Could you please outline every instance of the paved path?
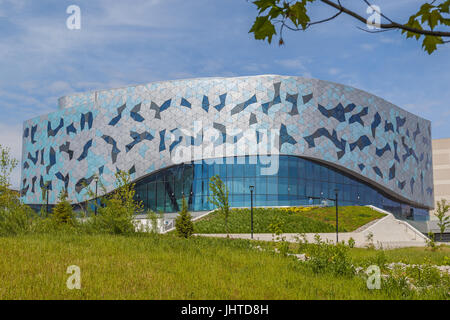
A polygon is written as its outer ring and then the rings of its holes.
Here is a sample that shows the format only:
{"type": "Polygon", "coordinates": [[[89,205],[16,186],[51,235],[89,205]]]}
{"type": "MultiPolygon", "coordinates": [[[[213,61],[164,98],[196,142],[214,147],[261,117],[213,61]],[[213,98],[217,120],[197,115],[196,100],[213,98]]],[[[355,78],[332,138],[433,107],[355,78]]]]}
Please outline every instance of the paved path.
{"type": "MultiPolygon", "coordinates": [[[[356,247],[364,247],[369,246],[368,235],[373,233],[373,245],[378,248],[382,247],[388,249],[392,248],[411,247],[421,247],[426,246],[426,237],[420,232],[404,221],[398,220],[390,213],[372,206],[373,209],[387,214],[386,216],[357,229],[355,232],[339,233],[339,241],[344,241],[347,243],[350,238],[354,238],[356,247]]],[[[318,233],[322,240],[336,243],[336,233],[318,233]]],[[[273,234],[254,234],[253,240],[273,241],[273,234]]],[[[293,234],[287,233],[282,235],[290,242],[297,242],[300,234],[293,234]]],[[[250,234],[230,234],[230,238],[250,239],[250,234]]],[[[216,237],[226,237],[226,234],[197,234],[197,236],[216,237]]],[[[314,242],[315,233],[307,233],[305,235],[308,242],[314,242]]]]}

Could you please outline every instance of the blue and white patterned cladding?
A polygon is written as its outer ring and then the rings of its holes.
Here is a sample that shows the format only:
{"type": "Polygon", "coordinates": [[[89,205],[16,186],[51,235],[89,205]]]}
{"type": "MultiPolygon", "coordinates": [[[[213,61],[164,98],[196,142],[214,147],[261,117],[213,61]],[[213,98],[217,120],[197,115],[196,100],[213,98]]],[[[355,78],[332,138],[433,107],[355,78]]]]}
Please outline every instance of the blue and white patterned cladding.
{"type": "MultiPolygon", "coordinates": [[[[63,97],[58,111],[29,120],[24,123],[22,166],[22,196],[26,203],[42,204],[41,188],[47,181],[51,182],[50,202],[54,203],[60,190],[65,187],[72,201],[79,202],[87,200],[87,193],[82,184],[90,185],[97,173],[108,192],[114,189],[114,175],[117,170],[129,171],[135,179],[172,164],[171,155],[181,143],[170,139],[174,130],[191,128],[194,121],[201,121],[204,128],[216,128],[227,137],[226,143],[237,143],[238,138],[230,138],[227,128],[277,129],[279,133],[280,153],[310,157],[328,162],[351,171],[391,191],[391,195],[428,207],[433,207],[433,186],[431,150],[431,126],[430,122],[397,107],[383,99],[354,88],[325,81],[287,76],[265,75],[261,76],[230,78],[209,78],[167,81],[63,97]]],[[[193,137],[188,143],[201,148],[207,143],[197,143],[193,137]]]]}

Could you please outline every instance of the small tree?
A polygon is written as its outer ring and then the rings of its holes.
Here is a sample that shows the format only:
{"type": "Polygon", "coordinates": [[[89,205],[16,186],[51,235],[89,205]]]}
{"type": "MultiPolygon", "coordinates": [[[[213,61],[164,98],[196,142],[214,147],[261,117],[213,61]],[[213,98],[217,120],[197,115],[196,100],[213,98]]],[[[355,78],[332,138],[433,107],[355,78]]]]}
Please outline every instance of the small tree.
{"type": "Polygon", "coordinates": [[[10,176],[12,172],[16,167],[18,163],[17,159],[12,158],[10,154],[10,150],[7,146],[5,148],[0,145],[0,209],[7,210],[11,210],[11,205],[15,198],[17,198],[13,191],[10,188],[10,176]]]}
{"type": "Polygon", "coordinates": [[[10,189],[10,175],[19,162],[10,155],[10,149],[6,147],[5,148],[0,145],[0,235],[12,235],[23,234],[31,231],[32,227],[32,218],[34,217],[34,213],[32,209],[20,201],[19,194],[10,189]]]}
{"type": "Polygon", "coordinates": [[[0,186],[5,188],[9,188],[10,186],[10,176],[13,170],[17,167],[18,163],[18,160],[12,157],[10,153],[11,153],[10,148],[1,146],[0,144],[0,186]]]}
{"type": "Polygon", "coordinates": [[[182,209],[175,221],[175,225],[177,233],[177,235],[184,238],[188,238],[193,234],[194,230],[194,226],[192,220],[191,214],[188,211],[187,204],[185,199],[183,195],[182,202],[182,209]]]}
{"type": "MultiPolygon", "coordinates": [[[[142,209],[142,202],[134,200],[135,190],[135,184],[131,183],[129,172],[119,171],[115,174],[116,182],[116,189],[111,193],[101,197],[102,206],[98,207],[98,216],[92,216],[91,224],[92,222],[93,231],[114,234],[125,234],[135,232],[135,226],[133,222],[134,214],[142,209]]],[[[89,188],[87,193],[91,195],[92,192],[89,188]]],[[[101,184],[102,189],[104,189],[103,185],[101,184]]],[[[106,193],[105,189],[102,193],[106,193]]]]}
{"type": "Polygon", "coordinates": [[[439,220],[437,224],[440,229],[440,239],[442,242],[442,236],[447,226],[450,225],[450,216],[446,215],[446,214],[450,209],[450,204],[447,203],[446,199],[441,199],[441,200],[437,202],[437,207],[436,212],[435,214],[438,219],[439,220]]]}
{"type": "Polygon", "coordinates": [[[60,193],[58,197],[58,202],[54,208],[53,211],[53,218],[59,223],[64,224],[68,224],[73,225],[74,223],[74,216],[72,207],[68,199],[68,195],[65,189],[63,189],[60,193]]]}
{"type": "Polygon", "coordinates": [[[208,201],[215,205],[218,209],[224,216],[225,220],[225,225],[227,236],[228,238],[229,234],[228,221],[230,211],[229,202],[229,192],[226,186],[223,182],[218,175],[215,175],[210,178],[209,186],[212,193],[212,197],[208,197],[208,201]]]}

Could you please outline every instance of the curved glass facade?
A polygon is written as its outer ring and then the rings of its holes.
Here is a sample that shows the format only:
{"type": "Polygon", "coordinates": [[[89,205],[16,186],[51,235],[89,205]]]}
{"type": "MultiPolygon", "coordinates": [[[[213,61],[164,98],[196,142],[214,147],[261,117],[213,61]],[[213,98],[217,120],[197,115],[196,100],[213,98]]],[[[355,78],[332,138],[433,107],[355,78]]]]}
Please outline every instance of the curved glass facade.
{"type": "Polygon", "coordinates": [[[335,198],[334,190],[338,189],[338,197],[339,205],[373,205],[389,211],[402,218],[408,218],[416,220],[426,220],[428,216],[428,210],[414,207],[397,200],[380,190],[348,174],[324,164],[295,156],[281,155],[279,159],[279,169],[276,175],[260,175],[261,169],[267,167],[259,162],[259,158],[250,156],[240,157],[211,159],[173,166],[141,179],[136,182],[136,198],[142,201],[145,208],[160,212],[179,212],[181,205],[181,200],[184,193],[191,211],[212,210],[213,206],[207,201],[210,195],[209,181],[212,176],[219,175],[226,185],[230,193],[229,197],[230,207],[250,207],[250,196],[249,185],[255,186],[254,193],[254,206],[294,206],[316,204],[323,203],[324,199],[330,205],[334,205],[334,200],[326,200],[335,198]]]}

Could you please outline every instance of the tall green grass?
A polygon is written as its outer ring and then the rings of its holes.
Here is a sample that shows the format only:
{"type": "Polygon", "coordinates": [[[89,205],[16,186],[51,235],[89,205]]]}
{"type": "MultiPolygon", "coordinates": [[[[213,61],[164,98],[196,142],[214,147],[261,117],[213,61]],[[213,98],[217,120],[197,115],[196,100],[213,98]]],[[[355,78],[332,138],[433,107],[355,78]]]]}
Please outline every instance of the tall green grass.
{"type": "MultiPolygon", "coordinates": [[[[131,236],[59,234],[9,237],[0,238],[0,299],[398,299],[405,298],[399,290],[367,290],[364,279],[357,277],[343,277],[326,273],[314,274],[309,267],[292,257],[288,257],[268,251],[260,251],[251,247],[256,243],[245,240],[216,239],[197,237],[189,239],[182,239],[167,235],[135,235],[131,236]],[[81,290],[68,290],[65,282],[69,276],[66,272],[68,265],[78,265],[81,270],[81,290]]],[[[437,292],[427,292],[422,294],[414,294],[406,297],[413,299],[424,299],[443,298],[437,292]]]]}
{"type": "MultiPolygon", "coordinates": [[[[401,262],[407,264],[422,264],[426,261],[436,265],[449,265],[450,261],[450,246],[446,245],[442,245],[436,251],[432,251],[428,248],[420,247],[400,248],[387,250],[383,251],[386,257],[387,262],[401,262]]],[[[353,260],[357,263],[376,259],[377,256],[381,250],[369,250],[361,248],[351,248],[350,253],[353,260]]]]}

